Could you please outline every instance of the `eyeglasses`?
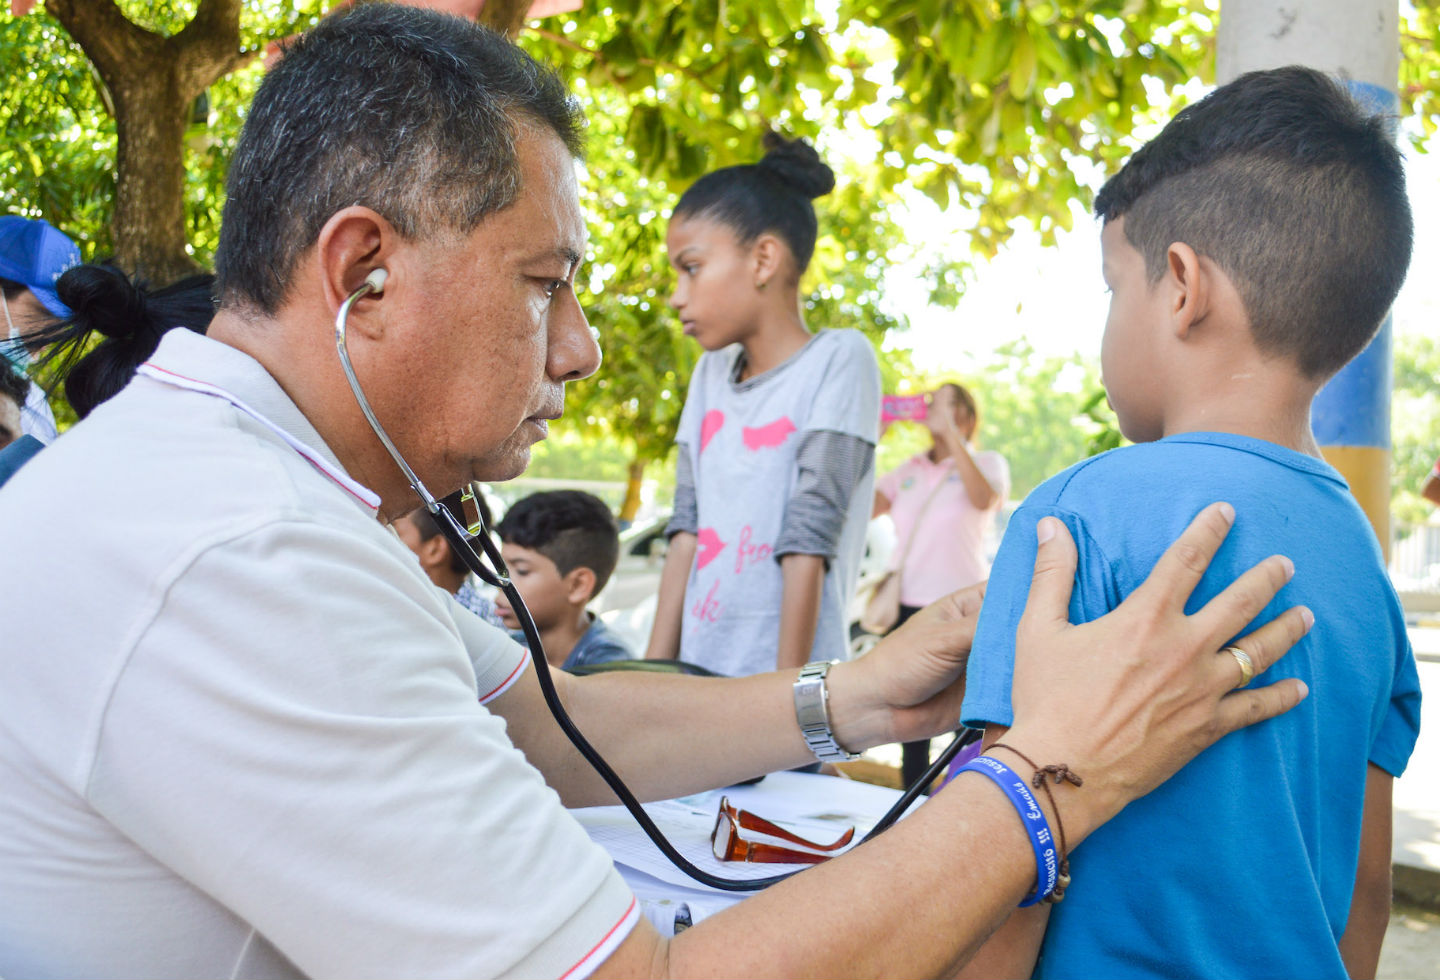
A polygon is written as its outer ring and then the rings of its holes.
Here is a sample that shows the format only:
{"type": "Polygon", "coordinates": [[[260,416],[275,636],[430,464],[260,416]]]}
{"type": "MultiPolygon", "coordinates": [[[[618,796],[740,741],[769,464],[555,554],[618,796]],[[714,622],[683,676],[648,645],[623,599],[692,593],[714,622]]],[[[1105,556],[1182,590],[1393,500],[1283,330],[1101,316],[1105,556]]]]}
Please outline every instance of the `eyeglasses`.
{"type": "Polygon", "coordinates": [[[742,861],[754,863],[816,864],[829,859],[851,842],[856,832],[853,825],[831,844],[819,844],[799,836],[753,813],[735,807],[722,796],[711,838],[713,853],[720,861],[742,861]],[[757,835],[785,842],[781,844],[757,839],[757,835]]]}

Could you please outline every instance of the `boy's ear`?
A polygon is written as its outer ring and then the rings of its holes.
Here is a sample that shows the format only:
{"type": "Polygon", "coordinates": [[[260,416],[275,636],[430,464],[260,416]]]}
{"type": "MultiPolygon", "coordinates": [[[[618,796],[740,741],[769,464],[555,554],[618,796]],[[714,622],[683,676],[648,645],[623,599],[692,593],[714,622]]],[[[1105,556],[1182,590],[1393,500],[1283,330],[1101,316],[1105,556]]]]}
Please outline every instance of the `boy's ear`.
{"type": "Polygon", "coordinates": [[[565,575],[562,580],[567,603],[573,606],[582,606],[588,603],[593,596],[596,580],[594,570],[584,566],[578,566],[565,575]]]}
{"type": "Polygon", "coordinates": [[[422,568],[428,570],[435,567],[449,564],[450,556],[450,549],[448,541],[443,534],[436,534],[422,542],[418,554],[422,568]]]}
{"type": "Polygon", "coordinates": [[[1190,246],[1182,242],[1175,242],[1168,247],[1166,256],[1167,266],[1164,282],[1169,291],[1167,306],[1172,334],[1180,341],[1189,339],[1190,332],[1209,312],[1212,287],[1209,279],[1213,271],[1190,246]]]}

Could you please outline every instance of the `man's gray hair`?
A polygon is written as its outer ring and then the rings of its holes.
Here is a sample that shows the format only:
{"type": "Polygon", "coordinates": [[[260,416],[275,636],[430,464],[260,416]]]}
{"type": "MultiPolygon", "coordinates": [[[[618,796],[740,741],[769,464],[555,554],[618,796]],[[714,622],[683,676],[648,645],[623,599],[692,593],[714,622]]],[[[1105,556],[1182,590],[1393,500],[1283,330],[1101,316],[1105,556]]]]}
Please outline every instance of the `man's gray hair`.
{"type": "Polygon", "coordinates": [[[286,296],[295,264],[334,213],[357,203],[374,209],[409,240],[443,231],[467,235],[487,216],[516,201],[521,181],[516,145],[517,122],[549,128],[578,156],[584,117],[556,74],[499,35],[454,16],[377,2],[331,16],[290,45],[259,87],[231,163],[216,264],[220,305],[275,315],[286,296]]]}

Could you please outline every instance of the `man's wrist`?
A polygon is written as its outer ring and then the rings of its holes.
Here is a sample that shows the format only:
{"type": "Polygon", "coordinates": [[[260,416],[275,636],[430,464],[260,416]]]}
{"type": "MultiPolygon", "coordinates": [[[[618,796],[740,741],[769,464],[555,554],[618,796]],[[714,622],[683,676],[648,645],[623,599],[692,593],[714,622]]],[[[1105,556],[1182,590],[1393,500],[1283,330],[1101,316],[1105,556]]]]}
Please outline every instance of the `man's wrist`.
{"type": "Polygon", "coordinates": [[[831,725],[836,741],[850,751],[861,752],[873,746],[895,741],[893,721],[888,708],[878,711],[874,696],[874,686],[863,679],[862,661],[850,661],[834,664],[827,677],[829,696],[828,707],[831,725]]]}
{"type": "MultiPolygon", "coordinates": [[[[1052,783],[1053,799],[1048,797],[1041,799],[1041,805],[1052,824],[1062,819],[1072,848],[1131,801],[1129,797],[1124,797],[1114,773],[1104,771],[1103,767],[1091,765],[1062,741],[1053,741],[1036,736],[1019,728],[1010,728],[1002,737],[1004,744],[1016,748],[1041,765],[1064,765],[1083,778],[1084,786],[1076,786],[1066,782],[1052,783]]],[[[1015,758],[1004,758],[1003,750],[999,757],[1014,768],[1015,758]]]]}

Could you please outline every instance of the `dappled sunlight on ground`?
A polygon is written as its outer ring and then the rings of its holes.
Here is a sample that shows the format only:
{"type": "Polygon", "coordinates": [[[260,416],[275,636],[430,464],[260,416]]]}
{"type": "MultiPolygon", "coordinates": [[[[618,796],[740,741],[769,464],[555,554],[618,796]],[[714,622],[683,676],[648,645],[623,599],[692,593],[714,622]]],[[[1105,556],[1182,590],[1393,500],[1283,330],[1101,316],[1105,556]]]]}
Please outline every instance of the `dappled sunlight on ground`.
{"type": "Polygon", "coordinates": [[[1440,914],[1431,911],[1397,905],[1393,911],[1381,955],[1377,980],[1422,980],[1440,978],[1440,914]]]}

